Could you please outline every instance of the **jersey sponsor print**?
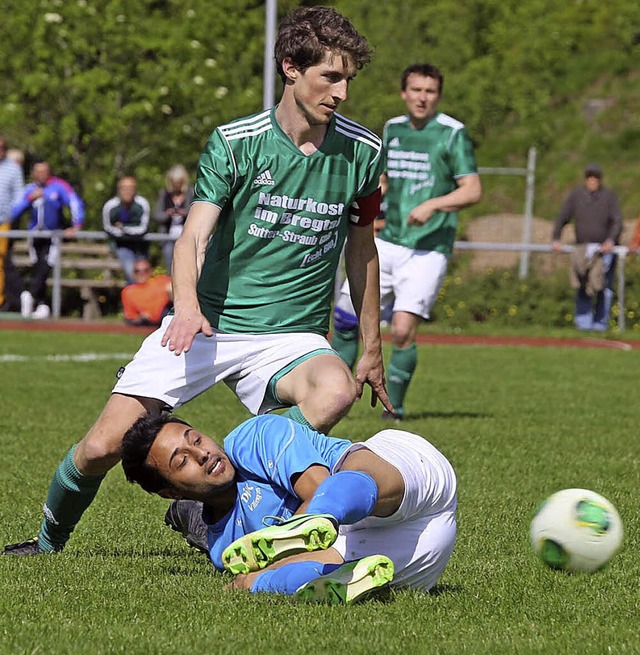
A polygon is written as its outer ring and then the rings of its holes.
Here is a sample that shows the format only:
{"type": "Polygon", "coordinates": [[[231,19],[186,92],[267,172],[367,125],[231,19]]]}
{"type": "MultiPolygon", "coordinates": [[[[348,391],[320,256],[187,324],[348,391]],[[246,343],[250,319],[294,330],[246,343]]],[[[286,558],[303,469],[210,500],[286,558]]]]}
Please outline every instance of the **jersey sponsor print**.
{"type": "Polygon", "coordinates": [[[384,199],[386,223],[379,236],[383,240],[414,249],[433,250],[448,254],[452,251],[457,224],[457,212],[435,212],[423,226],[409,225],[407,219],[412,209],[428,199],[445,195],[456,189],[456,180],[466,175],[478,173],[472,143],[464,126],[461,122],[443,113],[439,113],[421,129],[415,129],[411,124],[408,116],[400,116],[389,120],[385,126],[383,140],[386,147],[386,171],[388,182],[388,189],[384,199]]]}
{"type": "Polygon", "coordinates": [[[224,440],[224,449],[236,469],[235,483],[237,491],[236,501],[230,512],[217,521],[210,519],[205,512],[204,518],[209,523],[208,538],[211,560],[218,569],[223,570],[222,553],[231,543],[243,535],[290,518],[302,502],[295,492],[292,481],[295,475],[314,465],[321,465],[332,471],[351,442],[318,433],[292,421],[283,421],[281,417],[265,415],[247,420],[231,432],[224,440]]]}
{"type": "Polygon", "coordinates": [[[369,130],[338,114],[332,119],[322,146],[311,155],[305,155],[279,127],[273,109],[236,121],[214,131],[201,156],[194,200],[210,202],[222,208],[217,229],[208,247],[198,287],[199,300],[204,314],[216,329],[225,332],[261,333],[306,332],[327,334],[333,281],[341,250],[350,224],[359,222],[358,214],[351,209],[357,199],[370,195],[377,189],[382,166],[382,141],[369,130]]]}

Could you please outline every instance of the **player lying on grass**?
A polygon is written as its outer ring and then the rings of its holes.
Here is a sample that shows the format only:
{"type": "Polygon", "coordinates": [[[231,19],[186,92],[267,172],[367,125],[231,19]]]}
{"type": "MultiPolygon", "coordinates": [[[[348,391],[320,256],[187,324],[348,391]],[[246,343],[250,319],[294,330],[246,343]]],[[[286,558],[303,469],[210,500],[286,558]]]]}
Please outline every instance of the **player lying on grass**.
{"type": "Polygon", "coordinates": [[[399,430],[383,430],[361,444],[326,436],[279,415],[254,417],[244,422],[225,438],[223,447],[179,419],[166,415],[141,417],[124,436],[121,461],[127,478],[147,491],[175,500],[167,513],[171,526],[183,532],[190,543],[208,552],[214,567],[237,574],[231,586],[261,592],[295,594],[307,599],[347,603],[388,584],[427,591],[438,581],[453,551],[456,531],[456,476],[449,462],[434,446],[420,436],[399,430]]]}

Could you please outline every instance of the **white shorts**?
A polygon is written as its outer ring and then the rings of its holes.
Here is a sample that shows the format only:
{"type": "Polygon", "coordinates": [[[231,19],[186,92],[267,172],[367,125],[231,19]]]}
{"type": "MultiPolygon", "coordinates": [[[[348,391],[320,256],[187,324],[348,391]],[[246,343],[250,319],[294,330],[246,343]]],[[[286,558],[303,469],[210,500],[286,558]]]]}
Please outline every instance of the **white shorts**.
{"type": "MultiPolygon", "coordinates": [[[[428,319],[433,305],[437,299],[438,293],[446,275],[448,256],[436,251],[416,250],[377,239],[375,241],[378,252],[380,269],[380,300],[383,313],[386,308],[392,307],[394,311],[408,312],[428,319]]],[[[349,313],[356,314],[350,299],[348,280],[343,286],[337,305],[349,313]]]]}
{"type": "Polygon", "coordinates": [[[325,337],[311,333],[262,334],[258,335],[214,333],[214,337],[207,337],[200,333],[195,338],[189,352],[177,356],[166,347],[161,346],[161,340],[172,318],[168,315],[159,328],[146,338],[131,362],[127,366],[113,389],[113,393],[153,398],[161,401],[171,408],[177,408],[222,380],[229,386],[249,411],[254,415],[266,413],[283,406],[267,392],[270,380],[280,372],[317,354],[329,352],[335,354],[325,337]]]}
{"type": "Polygon", "coordinates": [[[405,485],[405,493],[399,509],[389,517],[369,517],[355,524],[340,527],[339,535],[333,546],[345,560],[353,560],[376,554],[386,555],[394,562],[395,572],[392,587],[411,588],[427,591],[438,581],[453,551],[456,535],[456,523],[457,485],[455,472],[446,458],[423,437],[401,430],[388,429],[380,432],[364,442],[355,444],[347,449],[333,470],[338,470],[348,452],[365,447],[393,465],[402,475],[405,485]]]}

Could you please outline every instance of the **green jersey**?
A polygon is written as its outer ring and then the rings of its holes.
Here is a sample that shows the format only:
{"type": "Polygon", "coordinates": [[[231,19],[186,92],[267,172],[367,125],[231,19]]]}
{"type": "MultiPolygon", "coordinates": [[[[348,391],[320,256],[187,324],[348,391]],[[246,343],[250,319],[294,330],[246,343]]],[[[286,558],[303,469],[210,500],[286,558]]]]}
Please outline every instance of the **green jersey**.
{"type": "Polygon", "coordinates": [[[384,198],[386,224],[378,236],[385,241],[419,250],[435,250],[447,255],[451,253],[455,239],[457,224],[457,212],[435,212],[423,226],[409,225],[407,219],[412,209],[428,199],[448,194],[457,188],[456,179],[477,172],[473,145],[462,123],[444,113],[439,113],[420,129],[414,129],[406,115],[390,119],[385,125],[383,139],[386,155],[386,172],[388,180],[388,189],[384,198]]]}
{"type": "Polygon", "coordinates": [[[377,189],[382,168],[382,142],[374,133],[337,113],[330,122],[322,146],[311,155],[305,156],[278,125],[274,108],[216,129],[206,144],[199,162],[194,200],[210,202],[222,208],[217,227],[208,246],[197,289],[201,310],[213,327],[223,332],[245,333],[311,332],[323,335],[327,333],[335,273],[350,222],[357,223],[358,217],[350,212],[354,202],[371,194],[377,189]]]}

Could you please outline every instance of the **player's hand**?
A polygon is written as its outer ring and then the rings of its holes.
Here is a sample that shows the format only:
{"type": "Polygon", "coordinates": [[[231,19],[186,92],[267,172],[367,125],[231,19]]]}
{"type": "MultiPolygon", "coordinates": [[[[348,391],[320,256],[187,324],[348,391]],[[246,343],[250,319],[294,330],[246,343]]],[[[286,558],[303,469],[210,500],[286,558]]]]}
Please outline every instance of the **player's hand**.
{"type": "Polygon", "coordinates": [[[414,208],[410,213],[407,222],[411,225],[424,225],[431,217],[436,209],[435,205],[431,200],[427,200],[414,208]]]}
{"type": "Polygon", "coordinates": [[[201,332],[206,336],[213,336],[213,331],[209,322],[202,314],[199,309],[193,309],[183,310],[176,309],[173,318],[170,323],[162,338],[161,343],[163,347],[168,346],[169,350],[178,355],[189,351],[196,335],[201,332]]]}
{"type": "Polygon", "coordinates": [[[389,399],[385,384],[384,370],[382,358],[382,354],[379,350],[377,353],[364,353],[357,365],[355,375],[357,400],[361,400],[363,393],[365,383],[371,387],[371,407],[375,407],[379,399],[387,412],[396,413],[389,399]]]}
{"type": "Polygon", "coordinates": [[[552,243],[552,250],[555,254],[556,253],[562,252],[562,245],[560,241],[556,240],[555,239],[552,243]]]}
{"type": "Polygon", "coordinates": [[[33,202],[44,195],[43,189],[41,187],[37,187],[29,194],[28,198],[29,202],[33,202]]]}
{"type": "Polygon", "coordinates": [[[615,244],[614,243],[611,239],[606,239],[605,241],[601,243],[600,250],[601,253],[609,253],[613,252],[615,244]]]}

